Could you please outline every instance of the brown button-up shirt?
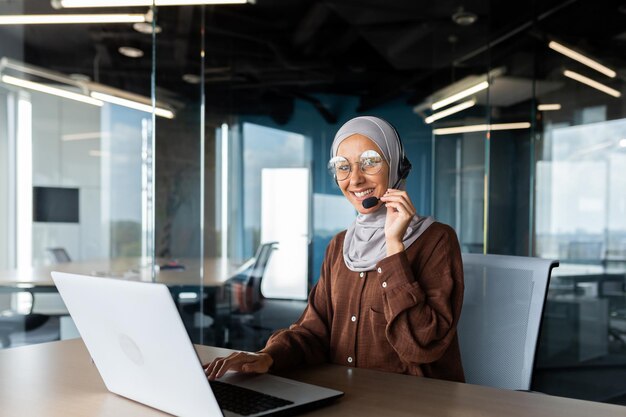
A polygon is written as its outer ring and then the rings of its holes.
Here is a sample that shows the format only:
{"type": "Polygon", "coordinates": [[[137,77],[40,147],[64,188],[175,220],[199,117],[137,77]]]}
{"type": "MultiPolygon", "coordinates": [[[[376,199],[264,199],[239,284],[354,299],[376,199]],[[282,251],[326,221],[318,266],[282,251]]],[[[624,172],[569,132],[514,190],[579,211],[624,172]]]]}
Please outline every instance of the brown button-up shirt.
{"type": "Polygon", "coordinates": [[[463,270],[458,240],[453,229],[441,223],[434,223],[405,251],[383,259],[370,272],[355,272],[348,269],[343,261],[343,246],[345,231],[335,236],[328,246],[319,281],[311,292],[307,307],[298,321],[288,329],[280,330],[272,336],[263,350],[272,356],[275,369],[287,368],[301,363],[314,364],[329,362],[344,365],[458,381],[464,381],[456,330],[463,298],[463,270]]]}

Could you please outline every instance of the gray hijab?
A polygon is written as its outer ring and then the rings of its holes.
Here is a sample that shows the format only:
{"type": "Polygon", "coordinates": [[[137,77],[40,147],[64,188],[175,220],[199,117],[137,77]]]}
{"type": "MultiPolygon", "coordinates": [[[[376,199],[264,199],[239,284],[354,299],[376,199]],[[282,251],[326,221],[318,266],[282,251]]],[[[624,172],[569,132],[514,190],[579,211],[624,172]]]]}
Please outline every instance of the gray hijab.
{"type": "MultiPolygon", "coordinates": [[[[374,212],[369,214],[359,214],[347,230],[344,241],[343,251],[344,261],[346,265],[350,270],[359,272],[372,270],[379,261],[386,257],[386,243],[384,229],[387,210],[384,205],[374,212]]],[[[398,181],[398,167],[403,156],[399,137],[396,131],[389,123],[382,119],[370,116],[362,116],[351,119],[342,126],[335,136],[331,149],[331,158],[335,157],[340,143],[347,138],[355,134],[360,134],[369,138],[378,145],[389,167],[389,188],[393,187],[398,181]]],[[[411,221],[403,238],[403,243],[406,249],[435,221],[433,217],[423,217],[416,214],[411,221]]],[[[405,189],[404,180],[394,188],[405,189]]]]}

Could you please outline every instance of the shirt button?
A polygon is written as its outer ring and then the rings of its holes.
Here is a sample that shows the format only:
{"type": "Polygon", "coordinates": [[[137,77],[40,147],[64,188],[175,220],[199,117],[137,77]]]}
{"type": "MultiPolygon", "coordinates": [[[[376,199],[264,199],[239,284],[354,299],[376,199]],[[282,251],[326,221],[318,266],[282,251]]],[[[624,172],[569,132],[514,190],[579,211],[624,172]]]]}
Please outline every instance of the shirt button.
{"type": "Polygon", "coordinates": [[[348,363],[352,363],[353,362],[353,358],[349,356],[347,359],[348,363]]]}
{"type": "Polygon", "coordinates": [[[365,276],[364,272],[360,272],[359,276],[362,278],[365,276]]]}
{"type": "Polygon", "coordinates": [[[385,282],[383,282],[382,285],[383,288],[386,288],[387,287],[387,283],[385,282]]]}
{"type": "Polygon", "coordinates": [[[351,318],[352,323],[353,322],[356,322],[356,318],[357,319],[355,315],[354,314],[351,318]]]}
{"type": "Polygon", "coordinates": [[[382,273],[382,268],[379,267],[377,270],[377,271],[379,274],[382,273]]]}

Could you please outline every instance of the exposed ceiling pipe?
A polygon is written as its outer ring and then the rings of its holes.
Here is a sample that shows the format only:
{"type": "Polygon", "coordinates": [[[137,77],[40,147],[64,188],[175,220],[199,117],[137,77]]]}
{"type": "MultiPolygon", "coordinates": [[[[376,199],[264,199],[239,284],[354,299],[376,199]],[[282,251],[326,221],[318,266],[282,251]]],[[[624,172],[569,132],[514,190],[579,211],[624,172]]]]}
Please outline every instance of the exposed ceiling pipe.
{"type": "Polygon", "coordinates": [[[568,0],[560,4],[539,15],[536,19],[533,19],[526,22],[512,30],[480,47],[473,51],[466,54],[460,58],[453,61],[453,66],[458,66],[462,63],[482,53],[486,52],[490,48],[503,42],[521,32],[530,28],[535,24],[543,20],[557,12],[579,1],[577,0],[568,0]]]}

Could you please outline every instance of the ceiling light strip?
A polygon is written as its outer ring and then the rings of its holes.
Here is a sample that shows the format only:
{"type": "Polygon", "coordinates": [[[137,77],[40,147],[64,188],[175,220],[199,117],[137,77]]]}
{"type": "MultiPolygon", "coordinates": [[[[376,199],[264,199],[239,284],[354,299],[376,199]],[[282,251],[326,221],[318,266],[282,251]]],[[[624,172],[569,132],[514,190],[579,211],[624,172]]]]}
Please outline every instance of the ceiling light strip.
{"type": "Polygon", "coordinates": [[[426,124],[428,124],[464,110],[473,106],[476,104],[476,100],[472,99],[459,104],[442,111],[429,116],[424,119],[426,124]]]}
{"type": "Polygon", "coordinates": [[[53,81],[57,83],[70,85],[79,88],[83,88],[81,82],[69,77],[64,74],[49,70],[44,69],[26,64],[6,57],[0,58],[0,73],[6,73],[6,69],[20,73],[27,74],[40,78],[53,81]]]}
{"type": "Polygon", "coordinates": [[[110,151],[102,150],[91,150],[88,152],[89,156],[98,157],[102,157],[106,158],[111,156],[111,155],[110,151]]]}
{"type": "Polygon", "coordinates": [[[61,136],[62,141],[71,141],[86,140],[90,140],[101,139],[110,137],[110,132],[105,132],[95,131],[93,132],[85,132],[69,134],[65,134],[61,136]]]}
{"type": "MultiPolygon", "coordinates": [[[[106,102],[130,108],[148,113],[152,113],[153,109],[151,105],[141,103],[136,101],[130,100],[115,96],[98,92],[91,92],[90,95],[94,98],[106,102]]],[[[170,119],[174,119],[174,113],[170,110],[158,107],[154,109],[155,114],[158,116],[170,119]]]]}
{"type": "Polygon", "coordinates": [[[24,88],[65,98],[81,102],[92,105],[99,106],[103,106],[103,101],[82,94],[71,92],[66,90],[48,86],[43,84],[21,79],[7,75],[1,75],[0,80],[5,83],[24,88]]]}
{"type": "Polygon", "coordinates": [[[561,110],[561,104],[555,103],[553,104],[541,104],[537,106],[537,110],[542,111],[554,111],[561,110]]]}
{"type": "Polygon", "coordinates": [[[431,105],[432,110],[436,110],[446,106],[452,103],[460,100],[471,95],[488,88],[489,86],[488,81],[484,81],[480,83],[466,89],[448,97],[438,101],[431,105]]]}
{"type": "Polygon", "coordinates": [[[527,122],[518,122],[516,123],[486,124],[471,125],[465,126],[461,126],[445,128],[434,129],[433,132],[436,135],[445,135],[463,133],[468,133],[488,131],[514,130],[519,129],[527,129],[531,127],[531,123],[527,122]]]}
{"type": "Polygon", "coordinates": [[[612,78],[616,78],[616,72],[613,70],[597,62],[578,52],[564,46],[555,41],[551,41],[548,45],[551,49],[579,62],[599,72],[612,78]]]}
{"type": "Polygon", "coordinates": [[[577,73],[569,70],[566,70],[562,73],[567,77],[589,86],[607,94],[613,97],[617,98],[621,97],[621,92],[609,87],[594,80],[577,73]]]}
{"type": "Polygon", "coordinates": [[[493,131],[510,130],[527,129],[531,127],[531,123],[529,122],[518,122],[516,123],[508,123],[494,124],[488,125],[489,127],[488,131],[489,130],[493,131]]]}
{"type": "MultiPolygon", "coordinates": [[[[153,0],[52,0],[53,7],[58,8],[75,8],[108,7],[124,7],[147,6],[149,7],[153,5],[153,0]]],[[[239,4],[254,3],[254,0],[154,0],[154,6],[174,6],[197,5],[218,5],[239,4]]]]}
{"type": "Polygon", "coordinates": [[[147,18],[145,14],[60,14],[52,15],[8,15],[0,16],[0,25],[17,25],[40,24],[82,24],[115,23],[133,23],[146,22],[147,18]]]}

